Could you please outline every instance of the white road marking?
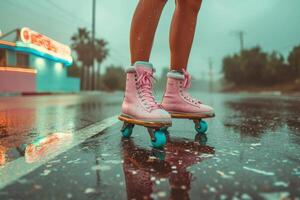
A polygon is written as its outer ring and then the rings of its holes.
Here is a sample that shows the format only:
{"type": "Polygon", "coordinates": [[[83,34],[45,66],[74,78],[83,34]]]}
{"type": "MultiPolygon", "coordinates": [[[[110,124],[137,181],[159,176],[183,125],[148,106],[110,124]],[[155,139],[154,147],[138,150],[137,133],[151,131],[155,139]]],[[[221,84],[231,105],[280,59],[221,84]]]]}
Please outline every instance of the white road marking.
{"type": "Polygon", "coordinates": [[[74,142],[59,149],[53,154],[41,161],[29,164],[26,162],[24,157],[19,158],[8,163],[4,167],[0,168],[0,190],[9,185],[20,178],[20,177],[24,176],[33,171],[47,162],[57,156],[63,153],[85,141],[85,140],[89,138],[110,127],[118,122],[117,116],[113,116],[102,121],[91,125],[80,130],[74,131],[74,142]]]}
{"type": "Polygon", "coordinates": [[[265,171],[252,168],[251,168],[244,166],[243,168],[246,170],[254,172],[260,174],[268,176],[274,176],[275,175],[274,172],[269,172],[265,171]]]}

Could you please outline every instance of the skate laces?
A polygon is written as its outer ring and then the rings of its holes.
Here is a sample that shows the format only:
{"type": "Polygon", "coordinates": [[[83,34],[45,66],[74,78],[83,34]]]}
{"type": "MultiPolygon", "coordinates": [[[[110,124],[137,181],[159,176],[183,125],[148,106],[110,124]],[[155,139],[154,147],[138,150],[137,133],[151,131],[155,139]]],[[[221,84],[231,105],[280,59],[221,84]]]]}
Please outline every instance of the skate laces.
{"type": "Polygon", "coordinates": [[[142,101],[145,101],[147,106],[152,110],[157,109],[161,109],[161,105],[156,102],[154,96],[152,92],[153,84],[153,83],[155,79],[152,72],[146,71],[142,71],[144,72],[141,72],[139,77],[137,81],[139,84],[139,89],[141,98],[142,96],[142,101]]]}
{"type": "MultiPolygon", "coordinates": [[[[184,69],[182,69],[182,71],[184,76],[183,87],[185,89],[189,89],[191,86],[191,77],[189,73],[184,69]]],[[[190,96],[190,95],[187,91],[186,93],[187,99],[192,102],[197,103],[203,104],[202,103],[202,102],[190,96]]]]}
{"type": "Polygon", "coordinates": [[[184,69],[182,69],[184,77],[184,80],[183,87],[187,89],[191,87],[191,77],[189,73],[184,69]]]}

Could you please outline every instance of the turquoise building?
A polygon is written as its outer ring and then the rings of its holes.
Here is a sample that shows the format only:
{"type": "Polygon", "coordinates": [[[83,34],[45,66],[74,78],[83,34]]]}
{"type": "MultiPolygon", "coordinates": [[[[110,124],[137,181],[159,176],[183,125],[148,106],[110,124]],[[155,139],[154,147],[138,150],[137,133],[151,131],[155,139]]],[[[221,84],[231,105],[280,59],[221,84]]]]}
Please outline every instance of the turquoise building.
{"type": "Polygon", "coordinates": [[[72,64],[71,50],[66,46],[55,41],[45,36],[26,28],[20,30],[20,36],[17,42],[0,41],[0,92],[76,92],[80,90],[80,79],[67,76],[67,70],[72,64]]]}

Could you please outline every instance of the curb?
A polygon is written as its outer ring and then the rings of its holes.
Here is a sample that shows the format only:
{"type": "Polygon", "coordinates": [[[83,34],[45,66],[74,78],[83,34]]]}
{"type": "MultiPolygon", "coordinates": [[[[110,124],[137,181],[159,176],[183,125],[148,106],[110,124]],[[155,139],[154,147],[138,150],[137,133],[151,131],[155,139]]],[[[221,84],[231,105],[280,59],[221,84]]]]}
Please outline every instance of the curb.
{"type": "Polygon", "coordinates": [[[79,94],[74,92],[67,93],[51,92],[20,92],[18,93],[0,93],[0,98],[3,97],[8,97],[25,96],[42,96],[59,95],[66,95],[79,94]]]}
{"type": "Polygon", "coordinates": [[[0,98],[3,97],[8,97],[25,96],[43,96],[60,95],[92,95],[104,93],[106,92],[102,91],[82,91],[80,92],[25,92],[7,93],[1,93],[0,91],[0,98]]]}

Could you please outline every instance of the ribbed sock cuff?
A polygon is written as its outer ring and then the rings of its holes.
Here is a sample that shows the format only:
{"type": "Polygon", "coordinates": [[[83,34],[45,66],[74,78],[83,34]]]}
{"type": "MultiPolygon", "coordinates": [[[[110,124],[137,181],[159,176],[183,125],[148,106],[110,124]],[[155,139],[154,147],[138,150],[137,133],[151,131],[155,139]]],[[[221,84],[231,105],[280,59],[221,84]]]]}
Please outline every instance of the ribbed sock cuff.
{"type": "Polygon", "coordinates": [[[167,77],[170,78],[180,79],[184,79],[184,76],[182,72],[173,70],[169,72],[168,71],[167,77]]]}
{"type": "Polygon", "coordinates": [[[134,66],[140,66],[147,67],[153,69],[153,65],[149,62],[142,61],[138,61],[136,62],[135,62],[134,66]]]}
{"type": "Polygon", "coordinates": [[[152,70],[154,71],[152,72],[155,72],[155,68],[153,66],[150,62],[140,61],[138,61],[134,63],[133,66],[128,67],[130,68],[127,68],[126,72],[135,72],[135,68],[137,67],[141,67],[148,68],[152,70]]]}

